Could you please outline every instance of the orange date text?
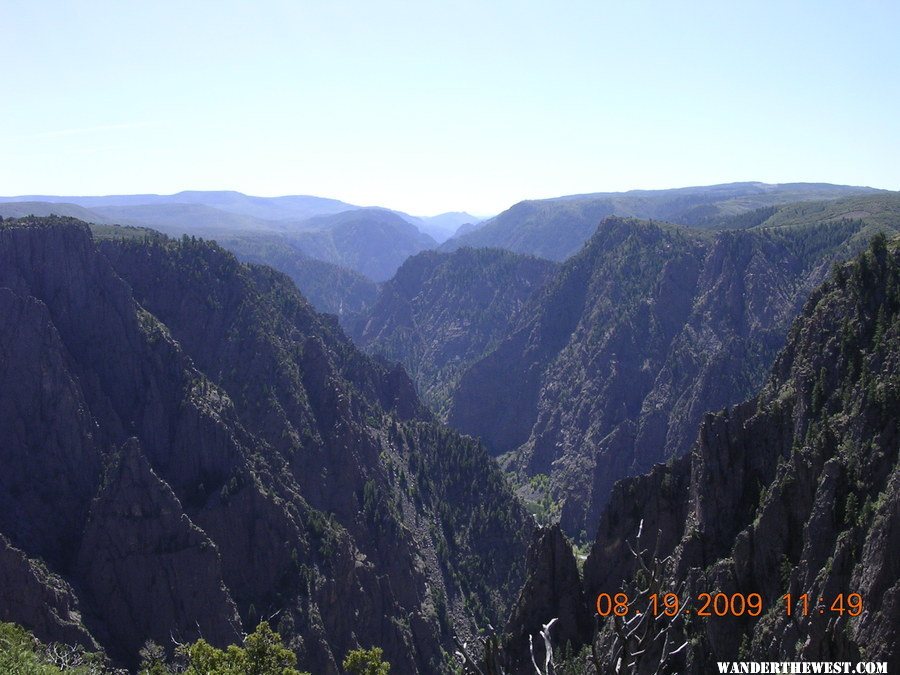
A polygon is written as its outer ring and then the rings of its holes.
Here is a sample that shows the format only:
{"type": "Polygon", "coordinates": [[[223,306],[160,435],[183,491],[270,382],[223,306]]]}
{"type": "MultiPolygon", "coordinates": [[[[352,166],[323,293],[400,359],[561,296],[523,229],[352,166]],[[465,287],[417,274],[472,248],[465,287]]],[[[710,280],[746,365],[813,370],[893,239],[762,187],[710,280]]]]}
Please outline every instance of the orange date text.
{"type": "MultiPolygon", "coordinates": [[[[683,598],[675,593],[656,593],[645,596],[639,601],[633,601],[626,592],[611,593],[601,593],[596,597],[595,610],[600,617],[623,617],[646,612],[656,616],[676,617],[680,615],[692,615],[700,617],[759,617],[768,608],[760,593],[699,593],[695,597],[683,598]]],[[[793,595],[787,593],[776,600],[788,616],[807,616],[813,613],[855,617],[863,612],[863,597],[858,593],[840,594],[833,597],[814,598],[808,594],[793,595]]]]}

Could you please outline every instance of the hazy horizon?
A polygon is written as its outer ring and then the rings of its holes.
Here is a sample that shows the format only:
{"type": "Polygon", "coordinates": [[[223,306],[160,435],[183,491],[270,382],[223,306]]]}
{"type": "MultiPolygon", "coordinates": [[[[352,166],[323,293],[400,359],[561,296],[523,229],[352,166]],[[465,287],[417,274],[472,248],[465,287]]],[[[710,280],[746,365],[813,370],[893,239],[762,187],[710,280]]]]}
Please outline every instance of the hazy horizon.
{"type": "MultiPolygon", "coordinates": [[[[298,197],[310,197],[343,202],[352,208],[381,208],[404,212],[416,217],[431,218],[453,213],[466,213],[484,220],[491,218],[513,206],[509,204],[492,213],[478,213],[462,207],[434,213],[408,213],[389,204],[353,204],[339,196],[306,194],[302,193],[278,194],[251,194],[241,190],[230,189],[208,190],[197,190],[189,188],[169,193],[158,193],[146,191],[139,191],[131,193],[91,194],[61,194],[39,193],[0,195],[0,200],[39,201],[43,198],[58,200],[67,198],[80,199],[108,198],[142,196],[171,197],[184,193],[236,193],[247,197],[271,199],[298,197]]],[[[625,194],[629,193],[701,188],[732,184],[799,185],[843,185],[827,181],[808,181],[798,180],[781,183],[765,183],[761,181],[748,180],[706,185],[676,185],[658,188],[635,187],[623,190],[606,190],[600,189],[578,193],[574,192],[536,197],[526,197],[518,201],[529,201],[548,200],[594,194],[612,193],[625,194]]],[[[849,187],[896,191],[892,189],[873,185],[845,185],[849,187]]]]}
{"type": "Polygon", "coordinates": [[[572,3],[564,10],[539,3],[462,3],[449,7],[348,1],[317,5],[273,1],[249,6],[238,3],[136,6],[101,3],[5,6],[7,66],[0,75],[8,99],[0,114],[5,159],[0,174],[0,192],[11,195],[103,195],[231,189],[258,196],[308,194],[424,215],[463,210],[480,215],[496,213],[519,201],[581,193],[707,185],[751,180],[772,183],[806,181],[900,189],[900,135],[896,118],[900,92],[891,85],[900,64],[893,33],[900,20],[900,6],[888,3],[765,3],[737,6],[705,2],[692,5],[572,3]]]}

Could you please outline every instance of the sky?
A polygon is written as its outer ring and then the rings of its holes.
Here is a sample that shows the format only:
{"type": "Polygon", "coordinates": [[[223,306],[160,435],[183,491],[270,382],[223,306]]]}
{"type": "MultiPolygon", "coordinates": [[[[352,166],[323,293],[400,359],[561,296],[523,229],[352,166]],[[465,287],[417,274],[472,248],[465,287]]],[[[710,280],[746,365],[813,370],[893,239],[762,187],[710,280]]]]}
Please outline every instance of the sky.
{"type": "Polygon", "coordinates": [[[452,210],[491,215],[520,200],[587,192],[661,188],[747,180],[831,182],[900,190],[900,2],[885,0],[715,2],[623,0],[582,2],[349,0],[121,2],[0,0],[0,96],[0,194],[82,195],[232,189],[255,195],[310,194],[426,215],[452,210]]]}

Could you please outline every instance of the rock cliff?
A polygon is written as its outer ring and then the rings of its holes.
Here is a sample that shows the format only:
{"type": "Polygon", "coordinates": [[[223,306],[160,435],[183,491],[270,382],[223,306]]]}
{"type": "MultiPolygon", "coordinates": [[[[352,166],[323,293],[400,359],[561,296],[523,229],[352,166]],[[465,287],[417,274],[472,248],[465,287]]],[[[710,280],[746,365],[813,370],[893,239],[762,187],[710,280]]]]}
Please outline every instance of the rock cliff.
{"type": "Polygon", "coordinates": [[[506,464],[524,482],[537,474],[549,474],[551,497],[561,505],[561,526],[572,536],[586,538],[594,531],[616,480],[649,470],[655,463],[685,454],[691,446],[704,413],[744,401],[761,387],[794,319],[812,290],[825,278],[833,261],[852,256],[879,227],[863,221],[840,219],[767,228],[706,232],[619,218],[608,218],[581,251],[564,263],[552,281],[520,313],[525,318],[489,353],[466,370],[454,394],[447,421],[457,429],[482,438],[494,454],[509,453],[506,464]]]}
{"type": "Polygon", "coordinates": [[[440,670],[453,634],[471,635],[477,622],[504,617],[520,584],[530,524],[482,447],[439,426],[418,400],[404,371],[379,365],[355,349],[331,318],[318,315],[283,274],[242,264],[215,245],[189,238],[94,242],[87,227],[68,218],[5,220],[0,228],[0,462],[0,533],[4,534],[0,578],[18,578],[26,601],[2,594],[2,616],[38,632],[40,638],[101,645],[116,661],[134,665],[136,648],[149,637],[167,646],[201,636],[221,646],[269,618],[297,653],[301,669],[332,674],[349,648],[379,644],[399,674],[440,670]]]}
{"type": "Polygon", "coordinates": [[[548,261],[500,250],[463,248],[449,255],[428,251],[409,258],[389,281],[384,284],[372,309],[357,321],[351,332],[356,342],[368,352],[402,364],[410,374],[428,407],[444,417],[459,379],[469,366],[489,352],[516,326],[527,300],[544,286],[556,271],[556,265],[548,261]]]}
{"type": "MultiPolygon", "coordinates": [[[[897,413],[900,403],[900,240],[891,245],[876,237],[868,251],[849,265],[837,267],[828,281],[813,294],[793,327],[762,391],[747,403],[705,416],[692,454],[616,484],[583,572],[586,597],[623,590],[633,599],[649,579],[631,550],[642,551],[643,562],[660,561],[659,592],[676,591],[691,614],[668,624],[669,645],[688,645],[664,667],[687,672],[715,672],[715,661],[748,660],[887,661],[890,671],[900,666],[898,644],[900,573],[897,557],[900,528],[897,413]],[[699,616],[701,593],[760,594],[762,612],[724,612],[724,616],[699,616]],[[794,599],[791,614],[785,606],[785,594],[794,599]]],[[[639,672],[658,672],[662,641],[630,646],[647,649],[639,672]]],[[[608,619],[595,638],[598,654],[610,656],[618,642],[608,619]]],[[[536,613],[547,619],[564,610],[553,603],[536,613]]]]}

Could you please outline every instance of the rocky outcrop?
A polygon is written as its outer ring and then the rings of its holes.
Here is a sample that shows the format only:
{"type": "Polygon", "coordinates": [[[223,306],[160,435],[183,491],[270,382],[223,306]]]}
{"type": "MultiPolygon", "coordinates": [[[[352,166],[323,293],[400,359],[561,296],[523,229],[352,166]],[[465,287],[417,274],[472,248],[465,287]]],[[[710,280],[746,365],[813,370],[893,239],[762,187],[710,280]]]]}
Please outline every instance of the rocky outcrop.
{"type": "Polygon", "coordinates": [[[97,642],[84,625],[77,596],[71,587],[60,577],[53,574],[39,561],[28,558],[21,550],[14,548],[6,537],[0,534],[0,622],[12,622],[23,626],[39,639],[46,641],[56,640],[71,645],[77,645],[94,652],[100,648],[97,642]]]}
{"type": "MultiPolygon", "coordinates": [[[[74,365],[45,304],[33,297],[20,295],[8,288],[0,288],[0,314],[4,319],[0,325],[0,404],[0,463],[4,468],[0,475],[0,529],[15,545],[63,569],[70,563],[86,519],[90,500],[98,487],[101,459],[92,418],[88,413],[82,390],[72,372],[74,365]]],[[[11,261],[0,264],[0,274],[11,269],[11,261]]],[[[0,229],[0,242],[10,235],[0,229]]]]}
{"type": "Polygon", "coordinates": [[[192,523],[169,486],[157,477],[141,453],[138,441],[131,438],[118,456],[111,457],[103,488],[93,503],[76,564],[75,573],[96,611],[104,617],[111,654],[125,661],[139,650],[144,641],[151,639],[160,644],[168,644],[173,638],[183,642],[203,637],[216,644],[236,644],[241,636],[241,625],[236,608],[223,582],[217,547],[202,530],[192,523]]]}
{"type": "Polygon", "coordinates": [[[636,550],[644,550],[661,559],[671,555],[683,536],[688,509],[687,497],[691,475],[690,456],[684,456],[664,465],[657,465],[649,473],[617,482],[602,516],[589,557],[591,564],[584,567],[584,582],[594,598],[599,592],[616,593],[624,580],[632,579],[639,565],[629,546],[636,550]]]}
{"type": "Polygon", "coordinates": [[[526,582],[519,594],[518,601],[507,623],[504,651],[511,673],[525,670],[531,662],[532,652],[538,663],[543,663],[545,654],[544,642],[540,634],[543,626],[554,619],[550,632],[553,643],[568,653],[577,653],[591,633],[592,623],[571,545],[556,524],[537,531],[528,552],[526,570],[526,582]],[[546,613],[549,607],[553,608],[552,616],[546,613]]]}

